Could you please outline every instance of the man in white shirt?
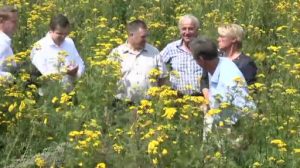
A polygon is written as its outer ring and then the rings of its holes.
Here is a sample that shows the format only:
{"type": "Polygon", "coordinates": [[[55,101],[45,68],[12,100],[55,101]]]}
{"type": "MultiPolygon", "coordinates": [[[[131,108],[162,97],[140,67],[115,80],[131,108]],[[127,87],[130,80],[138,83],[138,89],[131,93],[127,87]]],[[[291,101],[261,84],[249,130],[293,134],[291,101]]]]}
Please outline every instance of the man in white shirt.
{"type": "Polygon", "coordinates": [[[85,68],[84,63],[79,54],[72,39],[67,36],[70,30],[70,24],[67,18],[63,15],[60,14],[51,19],[50,24],[50,30],[45,37],[38,41],[34,46],[31,52],[31,59],[32,63],[39,71],[43,75],[55,74],[59,74],[63,75],[62,83],[65,88],[69,93],[73,88],[73,83],[75,79],[80,77],[83,73],[85,68]]]}
{"type": "Polygon", "coordinates": [[[161,82],[166,73],[166,69],[160,58],[158,49],[151,45],[147,43],[148,30],[146,25],[143,21],[139,20],[131,21],[127,26],[128,36],[127,43],[123,44],[112,50],[110,55],[110,59],[116,60],[121,63],[122,78],[120,82],[121,84],[120,94],[117,95],[117,98],[122,99],[129,99],[130,101],[137,102],[143,98],[145,98],[147,90],[153,85],[149,78],[150,78],[149,74],[152,70],[156,68],[161,72],[157,80],[157,83],[161,86],[161,82]]]}
{"type": "Polygon", "coordinates": [[[11,47],[11,39],[14,33],[16,32],[18,23],[18,14],[16,9],[10,6],[5,6],[1,8],[0,9],[0,76],[10,79],[12,76],[9,72],[15,67],[15,63],[13,60],[13,51],[11,47]]]}

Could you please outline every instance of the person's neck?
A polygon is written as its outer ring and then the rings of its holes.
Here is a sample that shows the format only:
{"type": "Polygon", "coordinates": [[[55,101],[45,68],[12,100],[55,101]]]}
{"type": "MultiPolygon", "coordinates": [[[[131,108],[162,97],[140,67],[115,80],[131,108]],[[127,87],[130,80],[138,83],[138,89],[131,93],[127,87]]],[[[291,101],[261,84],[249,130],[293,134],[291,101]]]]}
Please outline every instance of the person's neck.
{"type": "Polygon", "coordinates": [[[56,46],[60,47],[61,46],[63,42],[59,42],[61,43],[53,41],[56,46]]]}
{"type": "Polygon", "coordinates": [[[191,50],[189,46],[189,43],[188,42],[184,42],[183,40],[182,46],[185,51],[190,52],[191,52],[191,50]]]}
{"type": "Polygon", "coordinates": [[[225,53],[228,59],[229,58],[231,60],[233,60],[237,58],[238,58],[241,53],[242,52],[235,47],[233,46],[231,47],[226,51],[225,52],[225,53]]]}
{"type": "Polygon", "coordinates": [[[128,41],[127,45],[129,48],[131,50],[135,52],[139,52],[144,49],[142,48],[138,48],[134,46],[129,42],[128,41]]]}
{"type": "Polygon", "coordinates": [[[213,75],[219,63],[219,59],[217,56],[217,58],[211,61],[207,67],[207,71],[212,75],[213,75]]]}
{"type": "Polygon", "coordinates": [[[4,30],[3,32],[3,29],[0,28],[0,32],[4,33],[6,35],[10,38],[12,37],[12,35],[8,33],[7,34],[4,30]]]}

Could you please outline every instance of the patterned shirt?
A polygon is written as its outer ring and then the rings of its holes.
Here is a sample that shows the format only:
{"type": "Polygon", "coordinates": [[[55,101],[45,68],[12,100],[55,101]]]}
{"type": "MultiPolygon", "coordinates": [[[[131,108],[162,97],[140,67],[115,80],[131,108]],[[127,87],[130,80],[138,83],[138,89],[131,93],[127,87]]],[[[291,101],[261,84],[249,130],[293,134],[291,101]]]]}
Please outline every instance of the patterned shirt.
{"type": "Polygon", "coordinates": [[[196,94],[201,92],[200,86],[200,82],[202,74],[202,69],[196,62],[193,58],[192,53],[189,52],[183,49],[183,43],[182,39],[171,43],[166,46],[160,53],[161,56],[164,63],[169,64],[170,64],[171,68],[170,75],[170,81],[173,89],[180,91],[183,94],[196,94]]]}

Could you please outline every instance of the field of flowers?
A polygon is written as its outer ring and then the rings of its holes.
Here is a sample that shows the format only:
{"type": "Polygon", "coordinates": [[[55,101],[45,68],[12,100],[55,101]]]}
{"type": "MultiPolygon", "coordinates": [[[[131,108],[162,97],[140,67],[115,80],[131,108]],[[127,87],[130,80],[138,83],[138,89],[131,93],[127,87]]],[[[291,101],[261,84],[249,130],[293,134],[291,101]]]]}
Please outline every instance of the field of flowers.
{"type": "Polygon", "coordinates": [[[76,1],[66,0],[6,0],[0,2],[15,5],[19,10],[19,28],[13,40],[14,51],[20,68],[15,73],[16,83],[0,83],[0,167],[14,168],[29,167],[93,167],[101,168],[110,167],[142,168],[153,167],[203,167],[207,168],[224,167],[282,167],[295,168],[300,166],[300,98],[299,90],[300,86],[300,0],[149,0],[80,0],[76,1]],[[129,106],[120,102],[116,103],[112,95],[116,94],[117,82],[120,76],[119,65],[106,59],[111,49],[126,41],[125,23],[137,18],[147,21],[150,31],[149,42],[161,49],[168,43],[179,38],[177,23],[180,16],[189,13],[194,14],[202,23],[200,34],[216,39],[218,26],[223,23],[236,23],[242,25],[247,32],[242,49],[255,60],[259,68],[258,81],[249,88],[258,108],[250,117],[244,119],[230,132],[221,125],[207,140],[203,140],[203,110],[200,105],[206,103],[203,97],[188,96],[181,98],[167,86],[151,88],[148,92],[152,99],[142,100],[139,105],[129,106]],[[58,13],[64,13],[72,22],[72,31],[70,35],[74,40],[87,68],[83,77],[77,82],[75,90],[70,93],[64,93],[58,82],[60,76],[55,75],[43,79],[30,75],[32,70],[29,56],[32,45],[46,34],[50,17],[58,13]],[[41,85],[46,88],[45,96],[39,97],[36,89],[41,85]]]}

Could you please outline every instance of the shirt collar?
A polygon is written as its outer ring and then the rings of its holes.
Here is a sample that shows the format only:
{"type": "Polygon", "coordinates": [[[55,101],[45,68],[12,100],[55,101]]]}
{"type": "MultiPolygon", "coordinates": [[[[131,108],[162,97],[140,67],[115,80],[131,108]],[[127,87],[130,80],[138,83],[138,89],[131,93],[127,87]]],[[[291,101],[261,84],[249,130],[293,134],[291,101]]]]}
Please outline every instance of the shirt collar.
{"type": "Polygon", "coordinates": [[[183,39],[181,39],[177,41],[176,42],[175,44],[177,48],[187,53],[191,54],[191,51],[187,51],[187,50],[183,48],[183,39]]]}
{"type": "Polygon", "coordinates": [[[0,36],[3,40],[4,39],[5,42],[9,45],[11,45],[11,39],[8,35],[1,31],[0,32],[0,36]]]}
{"type": "Polygon", "coordinates": [[[175,44],[177,46],[175,47],[181,48],[183,45],[183,39],[179,39],[181,40],[177,40],[175,44]]]}
{"type": "MultiPolygon", "coordinates": [[[[45,37],[46,39],[47,44],[50,46],[60,47],[58,46],[58,45],[54,43],[53,39],[51,37],[50,32],[48,32],[45,37]]],[[[63,45],[65,41],[63,41],[63,42],[60,46],[62,46],[63,45]]]]}
{"type": "MultiPolygon", "coordinates": [[[[129,47],[128,42],[129,41],[126,41],[122,48],[122,52],[123,54],[128,53],[133,53],[131,48],[129,47]]],[[[147,44],[145,44],[145,46],[140,52],[140,53],[145,52],[147,52],[148,51],[147,46],[147,44]]]]}

